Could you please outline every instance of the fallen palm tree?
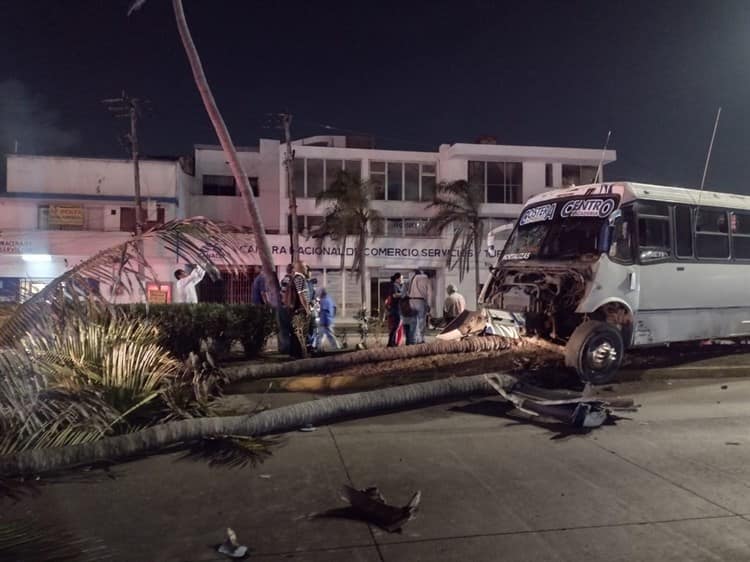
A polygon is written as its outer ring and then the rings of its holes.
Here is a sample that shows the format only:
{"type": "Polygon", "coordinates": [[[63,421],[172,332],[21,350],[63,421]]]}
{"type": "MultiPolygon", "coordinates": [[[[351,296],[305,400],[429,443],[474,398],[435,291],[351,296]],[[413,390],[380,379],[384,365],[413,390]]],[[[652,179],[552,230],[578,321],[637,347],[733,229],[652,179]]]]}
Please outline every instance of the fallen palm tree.
{"type": "Polygon", "coordinates": [[[268,363],[227,367],[223,370],[229,382],[236,382],[245,379],[255,379],[277,377],[287,377],[311,373],[329,373],[334,370],[347,368],[368,363],[394,361],[445,354],[464,353],[495,352],[512,350],[522,356],[542,350],[563,354],[561,347],[537,338],[523,338],[515,339],[498,336],[472,337],[454,341],[443,341],[407,346],[376,348],[316,358],[311,358],[281,363],[268,363]]]}
{"type": "MultiPolygon", "coordinates": [[[[445,379],[365,392],[334,396],[264,411],[254,415],[196,418],[165,423],[134,432],[100,439],[96,441],[63,447],[28,450],[6,457],[0,457],[0,475],[11,476],[47,472],[77,466],[103,462],[112,462],[131,456],[160,450],[174,445],[187,444],[215,436],[232,435],[256,437],[286,432],[310,424],[316,425],[344,417],[371,415],[378,412],[428,404],[448,399],[480,394],[491,394],[496,392],[483,375],[469,377],[445,379]]],[[[515,376],[500,374],[496,379],[504,386],[510,387],[519,380],[515,376]]]]}
{"type": "MultiPolygon", "coordinates": [[[[519,381],[518,377],[507,374],[484,374],[470,377],[452,378],[371,391],[334,396],[264,411],[253,415],[198,418],[166,423],[131,433],[104,438],[98,441],[65,447],[29,450],[6,457],[0,457],[0,475],[13,476],[45,472],[101,462],[111,462],[135,455],[161,450],[169,446],[183,445],[218,436],[228,435],[257,437],[285,432],[309,425],[321,424],[343,418],[364,416],[386,411],[426,405],[441,401],[476,395],[494,394],[498,392],[513,403],[513,390],[519,381]]],[[[605,401],[578,395],[565,400],[566,404],[595,404],[600,410],[608,405],[605,401]]],[[[559,408],[561,422],[575,424],[579,421],[567,411],[559,408]]],[[[526,410],[532,409],[534,400],[526,397],[521,405],[526,410]]],[[[555,416],[555,408],[545,408],[543,414],[555,416]]]]}

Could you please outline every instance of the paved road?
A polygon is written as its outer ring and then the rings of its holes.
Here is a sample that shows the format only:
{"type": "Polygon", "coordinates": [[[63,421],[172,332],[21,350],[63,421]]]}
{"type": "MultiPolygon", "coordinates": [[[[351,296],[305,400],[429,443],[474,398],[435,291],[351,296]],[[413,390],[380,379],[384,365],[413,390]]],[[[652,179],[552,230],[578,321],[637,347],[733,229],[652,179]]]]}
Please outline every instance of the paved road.
{"type": "Polygon", "coordinates": [[[164,455],[119,466],[115,477],[43,486],[41,496],[4,509],[0,518],[27,512],[62,524],[81,535],[99,537],[109,546],[114,560],[202,561],[222,559],[211,550],[229,524],[252,549],[252,560],[364,561],[619,561],[750,560],[750,380],[714,380],[628,383],[617,389],[634,396],[643,407],[629,419],[585,435],[569,435],[507,417],[507,408],[494,398],[457,403],[323,427],[314,432],[290,434],[287,444],[262,466],[239,470],[211,469],[201,462],[179,460],[179,455],[164,455]],[[343,506],[337,490],[344,482],[360,487],[377,484],[389,500],[405,503],[414,490],[421,489],[423,498],[418,518],[407,525],[402,534],[389,534],[353,520],[309,518],[310,513],[343,506]]]}

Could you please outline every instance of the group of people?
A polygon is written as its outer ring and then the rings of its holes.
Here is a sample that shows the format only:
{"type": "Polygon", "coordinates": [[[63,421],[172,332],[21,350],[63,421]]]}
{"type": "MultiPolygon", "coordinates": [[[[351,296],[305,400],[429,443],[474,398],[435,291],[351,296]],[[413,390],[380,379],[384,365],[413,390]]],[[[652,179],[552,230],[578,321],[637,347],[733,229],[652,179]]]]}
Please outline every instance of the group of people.
{"type": "MultiPolygon", "coordinates": [[[[338,349],[341,347],[333,331],[333,326],[336,313],[336,306],[334,300],[325,288],[321,288],[316,294],[315,286],[308,266],[301,261],[287,266],[286,276],[281,280],[280,297],[282,305],[279,309],[279,351],[299,358],[305,357],[312,351],[321,350],[326,344],[338,349]]],[[[259,271],[255,281],[265,276],[259,271]]],[[[272,304],[266,300],[254,304],[272,304]]],[[[265,285],[265,281],[258,282],[265,285]]],[[[256,290],[251,293],[255,296],[256,290]]],[[[262,295],[262,291],[257,291],[262,295]]]]}
{"type": "MultiPolygon", "coordinates": [[[[304,357],[313,350],[320,350],[326,344],[338,349],[342,347],[332,331],[337,308],[335,302],[325,288],[321,288],[316,295],[315,284],[310,274],[310,268],[302,262],[287,265],[286,274],[282,280],[279,295],[282,305],[279,309],[279,351],[297,357],[304,357]]],[[[424,343],[424,336],[433,295],[431,281],[422,268],[416,268],[407,284],[401,273],[394,273],[391,277],[391,284],[386,303],[389,330],[388,347],[424,343]]],[[[175,271],[176,285],[173,302],[198,303],[195,286],[203,279],[205,272],[201,267],[197,266],[189,273],[181,269],[175,271]]],[[[257,266],[251,290],[251,303],[258,305],[276,306],[261,268],[257,266]]],[[[456,291],[455,287],[449,284],[446,289],[447,295],[444,304],[444,320],[449,323],[464,311],[466,305],[464,297],[456,291]]]]}
{"type": "MultiPolygon", "coordinates": [[[[394,273],[391,277],[391,287],[385,303],[388,317],[389,336],[388,347],[423,343],[432,297],[432,283],[422,268],[417,268],[407,284],[401,273],[394,273]]],[[[448,295],[444,303],[444,319],[449,322],[459,315],[465,308],[465,298],[458,293],[453,285],[448,285],[447,290],[448,295]]]]}

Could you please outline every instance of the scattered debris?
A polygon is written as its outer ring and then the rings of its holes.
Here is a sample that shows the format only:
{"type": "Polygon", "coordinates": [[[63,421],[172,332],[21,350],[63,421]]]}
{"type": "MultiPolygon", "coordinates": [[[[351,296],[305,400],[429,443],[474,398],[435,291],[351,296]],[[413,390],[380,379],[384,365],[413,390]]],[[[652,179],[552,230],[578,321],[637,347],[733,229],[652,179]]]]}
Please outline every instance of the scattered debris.
{"type": "Polygon", "coordinates": [[[311,424],[308,423],[303,426],[299,429],[299,431],[304,432],[313,432],[317,430],[317,428],[311,424]]]}
{"type": "Polygon", "coordinates": [[[353,510],[360,518],[389,532],[397,532],[409,521],[415,517],[421,498],[421,492],[417,491],[405,506],[399,507],[388,505],[384,497],[377,487],[369,487],[359,491],[349,486],[344,486],[342,499],[349,502],[353,510]]]}
{"type": "Polygon", "coordinates": [[[264,479],[271,479],[272,476],[269,474],[261,474],[260,473],[259,478],[264,479]]]}
{"type": "Polygon", "coordinates": [[[515,384],[507,389],[500,384],[498,377],[484,376],[489,384],[505,399],[514,405],[517,409],[530,415],[550,418],[570,425],[574,427],[589,429],[599,427],[609,420],[614,409],[632,411],[637,408],[631,399],[621,399],[603,400],[589,395],[592,390],[587,386],[581,394],[571,393],[557,394],[541,389],[515,384]]]}
{"type": "Polygon", "coordinates": [[[227,528],[225,541],[216,548],[218,552],[232,558],[242,558],[246,557],[248,550],[248,546],[240,545],[237,539],[236,533],[231,528],[227,528]]]}
{"type": "Polygon", "coordinates": [[[729,442],[725,442],[725,445],[731,445],[738,446],[742,444],[739,442],[727,441],[729,442]]]}
{"type": "Polygon", "coordinates": [[[728,389],[728,385],[723,385],[719,388],[721,388],[721,390],[724,390],[728,389]]]}

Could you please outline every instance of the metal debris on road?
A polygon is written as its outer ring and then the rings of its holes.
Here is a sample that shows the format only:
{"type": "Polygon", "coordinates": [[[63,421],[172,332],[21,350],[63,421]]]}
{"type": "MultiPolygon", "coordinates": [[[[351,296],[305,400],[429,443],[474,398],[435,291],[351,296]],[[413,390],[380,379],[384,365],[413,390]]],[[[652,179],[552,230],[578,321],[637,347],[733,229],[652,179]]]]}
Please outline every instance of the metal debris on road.
{"type": "Polygon", "coordinates": [[[587,395],[591,390],[587,387],[583,393],[567,393],[554,397],[550,397],[551,392],[520,385],[517,383],[507,388],[500,383],[498,377],[485,375],[487,382],[505,399],[514,405],[517,410],[536,417],[544,417],[568,424],[574,427],[590,429],[599,427],[611,418],[613,410],[623,410],[632,411],[636,408],[634,402],[629,399],[619,399],[605,400],[587,395]]]}
{"type": "Polygon", "coordinates": [[[217,547],[217,551],[222,554],[229,557],[238,559],[246,557],[249,547],[239,544],[236,534],[231,528],[227,528],[225,541],[217,547]]]}
{"type": "Polygon", "coordinates": [[[417,491],[406,505],[402,507],[388,505],[384,497],[377,487],[371,487],[360,490],[344,485],[342,499],[349,502],[353,510],[360,518],[389,532],[398,532],[409,521],[415,517],[421,498],[421,492],[417,491]]]}

